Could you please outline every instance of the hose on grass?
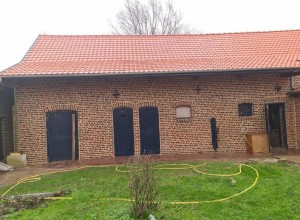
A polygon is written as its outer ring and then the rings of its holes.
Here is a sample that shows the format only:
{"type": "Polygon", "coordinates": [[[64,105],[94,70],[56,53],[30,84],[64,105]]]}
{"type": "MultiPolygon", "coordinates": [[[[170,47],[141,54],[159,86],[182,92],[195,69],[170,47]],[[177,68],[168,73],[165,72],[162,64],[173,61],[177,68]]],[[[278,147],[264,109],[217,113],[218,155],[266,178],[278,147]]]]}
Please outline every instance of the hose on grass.
{"type": "MultiPolygon", "coordinates": [[[[199,170],[198,167],[202,167],[206,165],[206,163],[203,164],[194,166],[189,164],[167,164],[154,166],[153,169],[174,169],[172,170],[181,169],[191,169],[191,167],[194,171],[203,175],[213,176],[224,177],[228,177],[240,175],[242,172],[242,168],[243,166],[251,168],[255,172],[256,176],[255,179],[251,185],[245,189],[233,195],[224,198],[209,200],[200,200],[183,202],[181,201],[172,202],[168,201],[163,201],[161,202],[165,204],[178,205],[185,205],[194,204],[207,203],[220,202],[225,201],[238,196],[252,189],[257,183],[259,178],[259,174],[256,168],[253,167],[249,165],[243,164],[239,164],[239,172],[231,174],[219,174],[207,173],[199,170]],[[183,167],[179,167],[165,168],[161,166],[186,166],[185,168],[183,167]]],[[[118,198],[108,198],[107,200],[121,201],[125,201],[127,202],[131,201],[130,199],[118,198]]],[[[117,173],[118,172],[131,172],[129,171],[120,170],[118,166],[116,168],[117,173]]]]}
{"type": "MultiPolygon", "coordinates": [[[[190,164],[167,164],[157,165],[153,167],[153,169],[162,170],[179,170],[192,169],[196,172],[202,175],[214,176],[223,177],[227,177],[240,175],[242,172],[242,167],[246,167],[250,168],[254,171],[256,175],[255,179],[251,185],[245,189],[233,195],[223,198],[216,199],[210,200],[182,201],[161,201],[165,204],[176,205],[190,205],[194,204],[207,203],[222,202],[233,198],[245,193],[253,188],[257,183],[259,178],[259,174],[256,168],[246,164],[239,164],[239,172],[231,174],[217,174],[204,172],[198,169],[198,168],[206,165],[206,163],[195,166],[190,164]]],[[[87,168],[96,167],[100,166],[85,166],[83,167],[51,172],[37,175],[20,179],[19,181],[3,193],[0,197],[3,197],[12,190],[12,189],[21,184],[33,182],[41,180],[41,176],[60,173],[73,171],[87,168]]],[[[132,201],[131,199],[121,198],[107,198],[101,200],[116,201],[121,201],[128,202],[132,201]]],[[[72,197],[48,197],[44,199],[53,200],[69,200],[74,198],[72,197]]],[[[132,171],[129,170],[121,170],[120,167],[126,167],[124,166],[116,166],[116,172],[123,173],[127,173],[132,171]]]]}
{"type": "MultiPolygon", "coordinates": [[[[157,165],[153,167],[153,169],[160,170],[178,170],[193,169],[194,167],[193,165],[189,164],[160,164],[162,165],[157,165]]],[[[121,167],[125,167],[134,168],[134,166],[122,165],[124,166],[118,166],[116,167],[116,171],[122,173],[127,173],[132,172],[129,170],[122,170],[118,168],[121,167]]]]}
{"type": "Polygon", "coordinates": [[[244,193],[245,193],[251,189],[256,185],[259,178],[259,174],[256,168],[253,167],[249,165],[244,164],[240,164],[239,167],[239,171],[238,173],[230,174],[216,174],[206,173],[201,171],[197,169],[197,167],[202,166],[203,166],[206,164],[202,165],[194,166],[194,170],[199,173],[205,175],[214,176],[225,177],[236,176],[242,173],[242,167],[245,166],[250,168],[255,171],[256,176],[255,179],[251,185],[245,189],[233,195],[223,198],[211,200],[194,201],[186,202],[170,202],[170,204],[178,204],[182,205],[189,204],[211,203],[216,202],[220,202],[228,200],[238,196],[244,193]]]}
{"type": "MultiPolygon", "coordinates": [[[[83,167],[79,167],[71,169],[65,169],[63,170],[50,172],[42,174],[35,175],[28,177],[23,178],[17,181],[17,183],[13,185],[0,196],[3,197],[7,194],[13,189],[19,185],[21,184],[34,182],[37,181],[41,180],[41,176],[45,176],[48,175],[61,173],[73,171],[88,168],[93,166],[85,166],[83,167]]],[[[56,197],[52,197],[53,201],[55,199],[61,199],[66,198],[64,199],[69,199],[72,197],[61,197],[63,198],[56,197]]],[[[51,197],[46,198],[49,199],[51,199],[51,197]]]]}

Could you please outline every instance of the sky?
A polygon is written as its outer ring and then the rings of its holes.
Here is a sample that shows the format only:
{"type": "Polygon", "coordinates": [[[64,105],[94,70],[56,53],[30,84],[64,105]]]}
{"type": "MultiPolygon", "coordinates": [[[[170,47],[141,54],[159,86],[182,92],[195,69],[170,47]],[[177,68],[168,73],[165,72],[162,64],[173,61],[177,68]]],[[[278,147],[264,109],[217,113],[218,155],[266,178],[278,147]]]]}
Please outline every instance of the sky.
{"type": "MultiPolygon", "coordinates": [[[[20,62],[39,34],[60,34],[64,35],[93,34],[111,34],[112,31],[110,26],[115,20],[116,15],[124,5],[125,0],[0,0],[0,71],[20,62]]],[[[220,33],[254,31],[288,30],[293,29],[300,29],[300,0],[172,0],[176,9],[180,10],[183,16],[183,21],[202,33],[220,33]]]]}

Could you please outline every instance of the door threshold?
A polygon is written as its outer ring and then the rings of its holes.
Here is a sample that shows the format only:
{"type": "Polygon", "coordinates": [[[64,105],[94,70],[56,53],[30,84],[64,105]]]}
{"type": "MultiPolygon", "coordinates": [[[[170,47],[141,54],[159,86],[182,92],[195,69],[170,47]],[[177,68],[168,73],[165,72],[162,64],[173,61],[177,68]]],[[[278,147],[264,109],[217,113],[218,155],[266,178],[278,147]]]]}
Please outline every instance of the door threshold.
{"type": "Polygon", "coordinates": [[[286,148],[282,148],[278,147],[280,148],[271,148],[270,151],[272,153],[278,153],[283,152],[281,153],[285,153],[289,150],[286,148]]]}

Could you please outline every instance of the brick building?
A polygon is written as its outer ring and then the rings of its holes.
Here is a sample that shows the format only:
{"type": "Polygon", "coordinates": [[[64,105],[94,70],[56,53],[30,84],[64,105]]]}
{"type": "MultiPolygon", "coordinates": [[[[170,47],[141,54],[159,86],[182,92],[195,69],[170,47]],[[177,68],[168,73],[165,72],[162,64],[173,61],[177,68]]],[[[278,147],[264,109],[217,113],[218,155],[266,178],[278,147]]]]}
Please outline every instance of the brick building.
{"type": "MultiPolygon", "coordinates": [[[[11,92],[9,106],[10,110],[6,110],[10,124],[14,124],[14,141],[11,129],[5,129],[11,141],[3,144],[6,150],[14,142],[14,150],[26,153],[29,163],[42,163],[59,160],[98,158],[105,156],[118,156],[149,153],[159,154],[192,153],[211,151],[246,151],[245,133],[269,133],[271,149],[291,149],[299,147],[300,129],[300,101],[298,97],[298,90],[293,88],[298,85],[296,76],[300,70],[300,30],[288,31],[258,32],[223,34],[144,36],[66,36],[40,35],[21,62],[0,73],[2,91],[11,92]]],[[[6,154],[13,149],[3,151],[6,154]]],[[[1,100],[0,109],[4,106],[1,100]]]]}

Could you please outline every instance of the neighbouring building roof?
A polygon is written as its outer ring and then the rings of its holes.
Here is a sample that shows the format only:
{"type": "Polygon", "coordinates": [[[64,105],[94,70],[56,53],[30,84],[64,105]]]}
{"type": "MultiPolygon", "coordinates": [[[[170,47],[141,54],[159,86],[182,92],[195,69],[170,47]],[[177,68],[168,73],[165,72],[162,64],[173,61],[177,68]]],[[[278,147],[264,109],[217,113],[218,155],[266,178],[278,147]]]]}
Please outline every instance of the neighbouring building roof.
{"type": "Polygon", "coordinates": [[[150,36],[118,35],[86,35],[78,36],[40,35],[36,40],[21,62],[3,71],[0,76],[5,77],[38,76],[55,75],[105,75],[140,74],[147,73],[158,74],[162,73],[195,72],[215,72],[266,69],[264,70],[281,69],[295,69],[300,68],[300,30],[285,31],[257,32],[218,34],[176,35],[154,35],[150,36]]]}
{"type": "Polygon", "coordinates": [[[293,96],[300,96],[300,88],[296,88],[287,93],[288,95],[293,96]]]}

